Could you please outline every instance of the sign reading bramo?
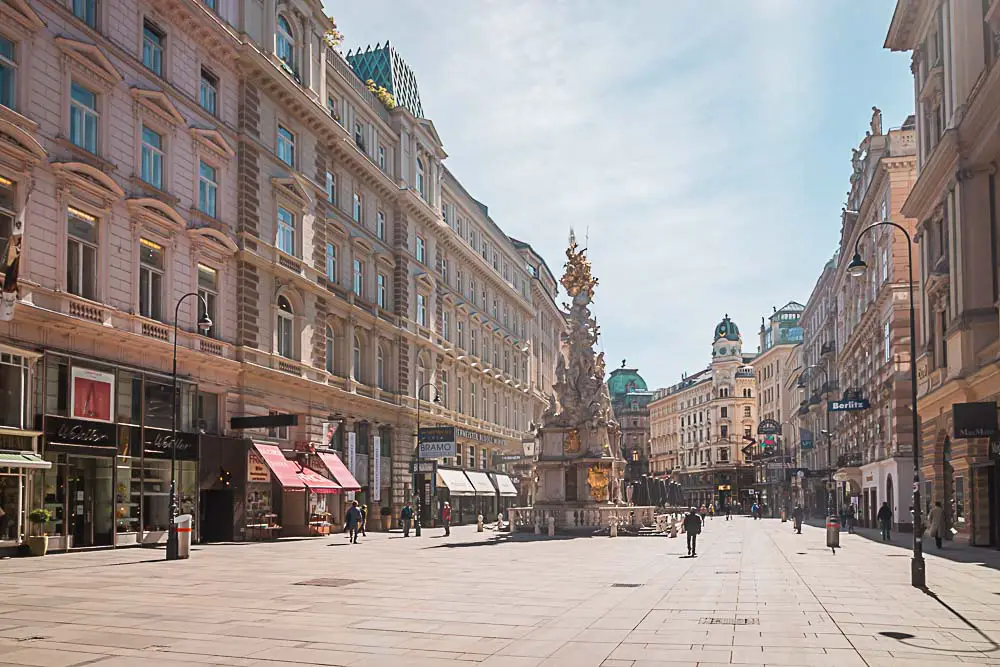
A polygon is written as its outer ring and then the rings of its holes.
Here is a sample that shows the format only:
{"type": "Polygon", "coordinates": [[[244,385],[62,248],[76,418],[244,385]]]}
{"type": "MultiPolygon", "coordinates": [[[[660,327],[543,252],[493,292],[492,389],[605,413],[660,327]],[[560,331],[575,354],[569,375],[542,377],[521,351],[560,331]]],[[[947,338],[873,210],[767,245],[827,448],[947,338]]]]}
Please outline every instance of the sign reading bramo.
{"type": "Polygon", "coordinates": [[[425,459],[432,459],[457,456],[457,446],[454,427],[446,426],[419,428],[418,435],[418,458],[425,459]]]}

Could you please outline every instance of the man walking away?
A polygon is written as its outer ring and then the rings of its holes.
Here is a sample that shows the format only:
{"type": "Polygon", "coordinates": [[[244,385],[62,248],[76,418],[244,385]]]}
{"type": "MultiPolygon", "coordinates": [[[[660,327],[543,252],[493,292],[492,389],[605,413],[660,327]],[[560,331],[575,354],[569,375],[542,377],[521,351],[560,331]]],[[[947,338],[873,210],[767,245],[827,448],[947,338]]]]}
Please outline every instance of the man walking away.
{"type": "Polygon", "coordinates": [[[883,541],[889,541],[890,537],[890,532],[892,521],[892,512],[887,502],[883,502],[882,506],[877,514],[877,518],[881,531],[881,536],[883,541]]]}
{"type": "Polygon", "coordinates": [[[698,512],[697,508],[692,507],[686,516],[683,523],[684,529],[687,536],[687,542],[688,556],[696,556],[696,542],[697,536],[700,532],[702,527],[702,519],[698,512]]]}
{"type": "Polygon", "coordinates": [[[732,512],[732,505],[728,503],[725,505],[725,509],[726,519],[727,521],[731,520],[732,512]]]}
{"type": "Polygon", "coordinates": [[[794,524],[794,528],[797,534],[801,534],[802,530],[803,516],[803,509],[797,502],[792,512],[792,515],[794,524]]]}
{"type": "Polygon", "coordinates": [[[853,503],[848,506],[847,513],[847,521],[846,526],[848,530],[848,533],[854,533],[854,529],[856,518],[856,510],[853,503]]]}
{"type": "Polygon", "coordinates": [[[445,536],[450,536],[450,526],[452,515],[452,511],[449,503],[445,501],[442,511],[442,520],[445,531],[445,536]]]}
{"type": "Polygon", "coordinates": [[[361,519],[360,528],[362,536],[366,536],[366,525],[368,514],[368,508],[367,504],[361,506],[361,519]]]}
{"type": "Polygon", "coordinates": [[[358,533],[362,520],[363,520],[362,513],[358,506],[358,503],[355,499],[352,504],[347,513],[346,519],[346,523],[349,533],[349,538],[352,544],[357,544],[358,533]]]}
{"type": "Polygon", "coordinates": [[[936,546],[939,550],[943,548],[943,539],[945,530],[944,515],[943,509],[940,501],[937,501],[929,514],[928,520],[931,536],[934,537],[936,546]]]}
{"type": "Polygon", "coordinates": [[[758,503],[754,502],[751,507],[751,513],[754,520],[757,520],[759,517],[759,508],[758,503]]]}
{"type": "Polygon", "coordinates": [[[413,512],[409,503],[406,503],[402,509],[400,517],[402,522],[404,537],[408,537],[413,516],[413,512]]]}

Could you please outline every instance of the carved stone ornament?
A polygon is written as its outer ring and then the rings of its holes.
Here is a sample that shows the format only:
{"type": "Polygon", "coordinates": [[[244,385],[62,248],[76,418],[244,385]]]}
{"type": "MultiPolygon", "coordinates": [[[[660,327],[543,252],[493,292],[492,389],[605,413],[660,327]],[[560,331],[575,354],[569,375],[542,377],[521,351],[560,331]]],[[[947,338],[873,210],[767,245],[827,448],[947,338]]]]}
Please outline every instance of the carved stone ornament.
{"type": "Polygon", "coordinates": [[[608,500],[609,475],[607,469],[598,465],[594,465],[588,471],[588,483],[590,490],[591,497],[594,501],[601,502],[608,500]]]}
{"type": "Polygon", "coordinates": [[[565,454],[575,454],[580,452],[581,448],[581,443],[578,430],[575,429],[568,432],[565,442],[564,449],[565,454]]]}

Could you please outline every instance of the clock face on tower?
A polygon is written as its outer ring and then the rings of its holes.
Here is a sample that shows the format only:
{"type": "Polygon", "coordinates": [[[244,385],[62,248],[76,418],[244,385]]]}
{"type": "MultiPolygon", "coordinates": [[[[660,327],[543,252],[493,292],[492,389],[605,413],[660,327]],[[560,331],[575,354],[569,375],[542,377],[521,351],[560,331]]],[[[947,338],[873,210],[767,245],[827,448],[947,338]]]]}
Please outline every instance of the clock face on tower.
{"type": "Polygon", "coordinates": [[[727,348],[723,347],[721,347],[719,353],[721,355],[726,355],[727,353],[727,348]]]}

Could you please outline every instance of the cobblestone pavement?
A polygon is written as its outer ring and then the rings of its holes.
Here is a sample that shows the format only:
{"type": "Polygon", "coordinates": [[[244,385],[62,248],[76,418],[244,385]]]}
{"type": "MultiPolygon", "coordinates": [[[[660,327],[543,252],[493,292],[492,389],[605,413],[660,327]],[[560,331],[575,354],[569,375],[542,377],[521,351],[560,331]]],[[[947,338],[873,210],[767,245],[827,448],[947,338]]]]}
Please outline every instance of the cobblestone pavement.
{"type": "Polygon", "coordinates": [[[416,667],[477,663],[491,667],[637,667],[695,665],[904,665],[910,667],[972,663],[1000,665],[1000,573],[967,556],[959,563],[928,554],[926,578],[936,598],[910,587],[908,551],[850,534],[835,555],[824,547],[824,531],[807,525],[800,536],[778,520],[753,521],[742,518],[708,520],[697,558],[686,558],[683,537],[549,539],[525,536],[499,541],[470,527],[456,528],[449,539],[430,529],[420,539],[374,533],[354,547],[342,536],[297,541],[196,547],[191,560],[165,563],[162,551],[132,549],[0,561],[0,665],[143,667],[214,664],[277,667],[313,665],[416,667]]]}

